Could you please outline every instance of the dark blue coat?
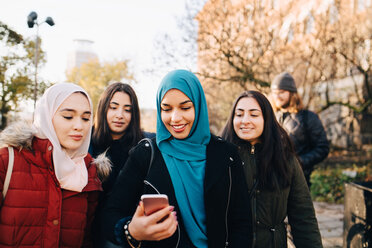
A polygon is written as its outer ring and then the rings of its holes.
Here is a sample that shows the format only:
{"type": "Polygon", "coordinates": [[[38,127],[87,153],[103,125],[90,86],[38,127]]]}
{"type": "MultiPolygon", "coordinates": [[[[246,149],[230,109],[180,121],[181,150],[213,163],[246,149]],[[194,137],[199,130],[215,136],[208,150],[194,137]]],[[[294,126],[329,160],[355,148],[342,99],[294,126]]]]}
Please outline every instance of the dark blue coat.
{"type": "Polygon", "coordinates": [[[279,122],[289,135],[294,145],[295,150],[304,172],[306,180],[308,181],[311,173],[313,171],[314,165],[320,162],[326,158],[329,152],[329,145],[324,128],[317,114],[308,110],[302,110],[297,113],[289,113],[277,112],[276,116],[279,122]]]}

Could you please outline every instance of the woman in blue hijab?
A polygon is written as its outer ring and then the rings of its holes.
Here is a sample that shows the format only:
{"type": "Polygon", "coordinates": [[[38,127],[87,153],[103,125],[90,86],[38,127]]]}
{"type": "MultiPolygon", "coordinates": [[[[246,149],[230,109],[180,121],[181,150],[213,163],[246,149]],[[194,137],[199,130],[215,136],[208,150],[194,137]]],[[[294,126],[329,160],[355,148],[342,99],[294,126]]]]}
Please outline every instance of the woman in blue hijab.
{"type": "Polygon", "coordinates": [[[154,147],[154,154],[151,154],[150,143],[142,142],[132,151],[128,160],[120,174],[113,192],[106,205],[104,218],[106,235],[112,241],[127,247],[248,247],[250,240],[250,221],[247,188],[239,156],[235,147],[210,133],[206,100],[202,87],[197,77],[191,72],[184,70],[176,70],[167,74],[160,84],[157,95],[157,135],[151,142],[154,147]],[[167,194],[170,205],[148,216],[144,214],[143,204],[140,200],[141,194],[167,194]],[[151,155],[155,156],[150,166],[151,155]]]}

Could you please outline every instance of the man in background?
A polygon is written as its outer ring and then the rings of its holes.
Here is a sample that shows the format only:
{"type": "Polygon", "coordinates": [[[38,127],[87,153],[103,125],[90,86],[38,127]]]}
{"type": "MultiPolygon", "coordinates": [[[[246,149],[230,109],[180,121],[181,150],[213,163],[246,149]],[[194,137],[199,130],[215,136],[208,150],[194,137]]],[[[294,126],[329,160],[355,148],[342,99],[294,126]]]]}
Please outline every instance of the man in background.
{"type": "Polygon", "coordinates": [[[317,114],[304,108],[301,98],[297,92],[297,88],[293,77],[288,72],[283,72],[275,77],[271,84],[272,102],[274,110],[278,121],[287,132],[289,135],[292,141],[299,160],[302,166],[307,183],[310,189],[310,176],[316,164],[324,160],[327,156],[329,152],[329,145],[324,128],[317,114]]]}

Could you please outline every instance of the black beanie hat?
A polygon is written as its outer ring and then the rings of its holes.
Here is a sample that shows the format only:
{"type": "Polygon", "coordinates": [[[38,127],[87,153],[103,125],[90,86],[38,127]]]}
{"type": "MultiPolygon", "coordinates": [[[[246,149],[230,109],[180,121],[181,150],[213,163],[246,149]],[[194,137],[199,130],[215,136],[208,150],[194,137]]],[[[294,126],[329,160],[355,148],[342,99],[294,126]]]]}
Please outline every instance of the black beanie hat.
{"type": "Polygon", "coordinates": [[[294,79],[288,72],[284,72],[276,76],[275,77],[272,82],[271,85],[271,89],[274,90],[286,90],[292,92],[297,92],[297,90],[294,79]]]}

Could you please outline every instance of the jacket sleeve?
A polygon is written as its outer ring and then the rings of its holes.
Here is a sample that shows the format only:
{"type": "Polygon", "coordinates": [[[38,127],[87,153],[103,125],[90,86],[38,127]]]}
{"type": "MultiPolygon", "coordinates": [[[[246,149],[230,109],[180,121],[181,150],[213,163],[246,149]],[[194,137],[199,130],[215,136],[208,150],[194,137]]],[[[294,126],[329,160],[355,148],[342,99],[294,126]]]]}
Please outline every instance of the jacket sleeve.
{"type": "Polygon", "coordinates": [[[287,208],[288,214],[288,220],[291,227],[291,230],[296,247],[310,248],[317,248],[322,247],[321,237],[320,234],[313,204],[307,184],[301,168],[296,158],[292,158],[293,169],[292,182],[291,182],[287,208]]]}
{"type": "Polygon", "coordinates": [[[308,122],[304,125],[306,128],[305,132],[307,132],[306,136],[309,140],[308,141],[310,148],[306,153],[299,155],[300,161],[304,169],[308,169],[312,170],[312,167],[316,164],[324,160],[328,156],[329,150],[329,144],[327,138],[326,133],[322,124],[317,114],[308,110],[303,113],[309,115],[303,119],[308,122]]]}
{"type": "Polygon", "coordinates": [[[130,155],[126,163],[119,174],[115,185],[112,191],[112,193],[104,204],[104,208],[101,223],[103,224],[104,236],[109,240],[116,244],[126,245],[123,242],[125,239],[123,231],[118,231],[123,229],[124,224],[123,219],[130,219],[134,213],[140,199],[140,196],[143,190],[143,180],[145,176],[145,169],[141,169],[141,165],[139,156],[145,154],[144,147],[142,146],[136,148],[130,155]]]}
{"type": "Polygon", "coordinates": [[[231,167],[232,185],[231,205],[230,209],[231,213],[230,222],[231,228],[229,229],[230,243],[230,247],[249,247],[252,242],[252,235],[251,214],[248,193],[248,187],[245,179],[241,160],[236,149],[234,149],[234,153],[233,158],[236,163],[231,167]]]}

